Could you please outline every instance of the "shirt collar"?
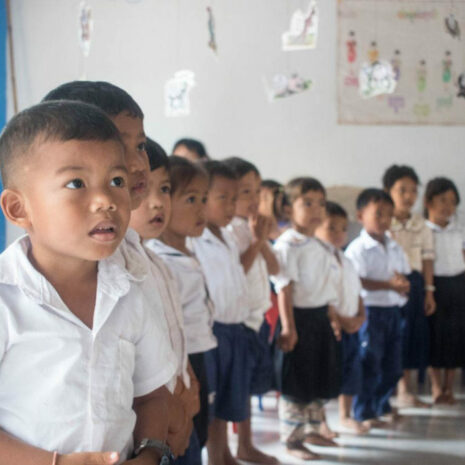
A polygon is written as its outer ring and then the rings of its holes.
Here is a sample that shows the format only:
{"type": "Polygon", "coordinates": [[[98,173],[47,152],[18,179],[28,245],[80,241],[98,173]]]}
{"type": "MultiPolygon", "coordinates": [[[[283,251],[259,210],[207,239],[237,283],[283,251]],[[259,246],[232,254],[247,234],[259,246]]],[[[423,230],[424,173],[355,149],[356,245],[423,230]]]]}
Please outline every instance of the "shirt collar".
{"type": "Polygon", "coordinates": [[[160,255],[180,256],[181,257],[187,256],[187,255],[178,250],[173,247],[168,245],[161,241],[157,239],[151,239],[144,241],[144,245],[151,250],[160,255]]]}
{"type": "Polygon", "coordinates": [[[392,248],[395,244],[395,243],[386,233],[385,236],[385,243],[383,244],[378,241],[368,234],[366,230],[362,229],[361,233],[360,231],[360,236],[363,244],[366,249],[370,249],[378,247],[387,248],[392,248]]]}
{"type": "Polygon", "coordinates": [[[391,232],[397,232],[405,229],[409,231],[417,232],[421,230],[424,224],[424,221],[422,217],[414,213],[404,224],[396,218],[394,216],[391,223],[391,232]]]}

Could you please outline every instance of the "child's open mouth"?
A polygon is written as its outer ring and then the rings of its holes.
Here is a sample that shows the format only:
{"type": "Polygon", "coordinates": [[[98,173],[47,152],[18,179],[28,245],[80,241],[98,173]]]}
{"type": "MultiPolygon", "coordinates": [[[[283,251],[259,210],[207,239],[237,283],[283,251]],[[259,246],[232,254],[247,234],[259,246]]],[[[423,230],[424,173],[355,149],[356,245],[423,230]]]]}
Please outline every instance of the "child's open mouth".
{"type": "Polygon", "coordinates": [[[151,224],[155,224],[162,225],[164,222],[164,214],[160,213],[161,214],[157,214],[154,218],[153,217],[150,221],[151,224]]]}
{"type": "Polygon", "coordinates": [[[89,234],[92,238],[97,240],[103,242],[113,241],[117,236],[117,228],[115,224],[111,222],[102,222],[97,225],[89,234]]]}

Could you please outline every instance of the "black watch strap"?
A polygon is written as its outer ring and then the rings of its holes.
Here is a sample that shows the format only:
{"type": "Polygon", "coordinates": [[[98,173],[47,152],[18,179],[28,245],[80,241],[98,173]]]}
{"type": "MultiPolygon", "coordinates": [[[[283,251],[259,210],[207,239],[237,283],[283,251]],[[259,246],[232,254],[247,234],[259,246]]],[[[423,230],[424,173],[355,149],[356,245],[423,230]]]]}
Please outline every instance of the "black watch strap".
{"type": "Polygon", "coordinates": [[[147,438],[143,438],[134,450],[134,457],[138,456],[144,449],[148,448],[152,448],[158,450],[161,454],[160,465],[168,465],[173,458],[174,458],[170,448],[165,442],[159,440],[147,438]]]}

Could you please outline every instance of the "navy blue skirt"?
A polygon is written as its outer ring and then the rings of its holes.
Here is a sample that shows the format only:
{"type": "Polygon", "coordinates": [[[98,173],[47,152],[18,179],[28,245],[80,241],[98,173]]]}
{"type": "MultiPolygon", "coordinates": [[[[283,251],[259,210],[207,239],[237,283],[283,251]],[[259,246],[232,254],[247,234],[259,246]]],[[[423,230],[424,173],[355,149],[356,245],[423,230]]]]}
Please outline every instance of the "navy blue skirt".
{"type": "Polygon", "coordinates": [[[409,295],[409,299],[405,306],[401,308],[402,359],[403,369],[416,369],[423,370],[428,366],[429,356],[429,326],[424,307],[425,297],[424,281],[423,277],[418,271],[414,271],[408,277],[411,286],[409,295]]]}
{"type": "Polygon", "coordinates": [[[298,338],[298,341],[293,351],[285,353],[279,352],[277,367],[280,391],[283,395],[296,402],[308,403],[318,399],[325,400],[337,397],[340,393],[342,364],[340,343],[336,341],[328,316],[328,308],[326,307],[304,309],[294,307],[294,315],[298,338]]]}
{"type": "Polygon", "coordinates": [[[359,333],[348,334],[344,330],[342,333],[342,377],[341,394],[350,396],[354,396],[360,393],[362,382],[362,363],[360,353],[360,346],[359,333]]]}
{"type": "Polygon", "coordinates": [[[435,368],[444,368],[451,369],[461,367],[465,365],[465,272],[456,276],[448,277],[434,277],[434,282],[436,289],[435,294],[435,298],[437,306],[436,312],[429,318],[430,322],[431,338],[431,365],[435,368]]]}

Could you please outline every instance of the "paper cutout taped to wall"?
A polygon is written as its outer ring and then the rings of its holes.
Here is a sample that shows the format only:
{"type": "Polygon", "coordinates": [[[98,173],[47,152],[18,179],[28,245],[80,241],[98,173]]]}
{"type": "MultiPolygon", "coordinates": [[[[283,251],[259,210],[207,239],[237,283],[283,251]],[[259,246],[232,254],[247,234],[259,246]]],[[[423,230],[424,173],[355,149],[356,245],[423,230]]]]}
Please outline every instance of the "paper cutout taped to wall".
{"type": "Polygon", "coordinates": [[[266,90],[269,100],[273,101],[284,98],[299,94],[311,88],[313,80],[300,77],[297,73],[294,73],[289,76],[282,74],[276,74],[272,79],[270,85],[265,81],[266,90]]]}
{"type": "Polygon", "coordinates": [[[167,81],[164,88],[165,96],[165,115],[168,117],[173,117],[186,116],[190,114],[190,99],[189,95],[192,88],[196,85],[195,80],[195,73],[189,70],[182,70],[175,73],[173,78],[167,81]]]}
{"type": "Polygon", "coordinates": [[[209,39],[208,45],[216,55],[217,52],[217,46],[215,32],[215,20],[212,9],[211,7],[207,7],[208,20],[207,25],[208,25],[209,39]]]}
{"type": "Polygon", "coordinates": [[[88,57],[90,51],[91,39],[93,29],[93,25],[92,10],[88,2],[82,1],[80,5],[79,22],[79,30],[78,32],[79,44],[84,57],[88,57]]]}
{"type": "Polygon", "coordinates": [[[396,87],[396,83],[395,74],[391,63],[382,60],[371,63],[365,63],[363,64],[359,74],[359,92],[362,98],[368,98],[383,94],[388,94],[393,93],[396,87]]]}
{"type": "Polygon", "coordinates": [[[296,10],[292,16],[290,23],[290,29],[282,35],[282,49],[285,51],[312,49],[316,47],[318,31],[318,23],[319,19],[318,8],[315,0],[310,0],[306,13],[299,9],[296,10]]]}
{"type": "Polygon", "coordinates": [[[452,37],[452,38],[456,38],[460,39],[460,27],[459,23],[455,17],[452,13],[450,15],[446,17],[444,21],[446,30],[452,37]]]}

